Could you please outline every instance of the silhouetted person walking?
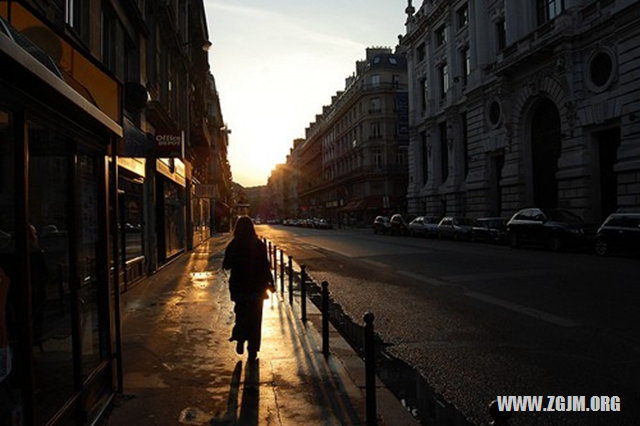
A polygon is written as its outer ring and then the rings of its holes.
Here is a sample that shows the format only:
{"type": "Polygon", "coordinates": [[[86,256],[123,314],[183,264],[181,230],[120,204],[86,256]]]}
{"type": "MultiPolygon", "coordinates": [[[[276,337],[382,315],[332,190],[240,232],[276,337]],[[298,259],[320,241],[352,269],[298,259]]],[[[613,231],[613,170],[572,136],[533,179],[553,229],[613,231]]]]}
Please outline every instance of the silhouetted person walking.
{"type": "Polygon", "coordinates": [[[257,358],[257,353],[260,349],[262,313],[264,300],[268,298],[268,290],[275,291],[265,245],[257,236],[251,219],[246,216],[240,216],[236,222],[233,239],[226,248],[223,268],[231,270],[229,285],[231,300],[235,302],[235,322],[230,341],[237,341],[236,350],[238,354],[243,354],[245,341],[248,342],[249,359],[253,360],[257,358]]]}

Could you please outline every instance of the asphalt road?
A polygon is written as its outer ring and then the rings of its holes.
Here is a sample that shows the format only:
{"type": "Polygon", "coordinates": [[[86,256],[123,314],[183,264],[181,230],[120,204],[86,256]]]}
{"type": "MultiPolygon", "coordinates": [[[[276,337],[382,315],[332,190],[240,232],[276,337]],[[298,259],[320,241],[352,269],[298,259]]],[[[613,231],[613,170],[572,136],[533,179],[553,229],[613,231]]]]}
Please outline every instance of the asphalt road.
{"type": "Polygon", "coordinates": [[[388,352],[415,367],[437,393],[454,405],[473,423],[488,423],[487,404],[499,395],[585,396],[587,409],[592,396],[620,396],[620,412],[541,412],[513,413],[510,424],[637,424],[640,411],[640,260],[622,257],[602,258],[583,252],[555,253],[533,248],[518,249],[488,244],[376,235],[370,230],[320,230],[261,224],[257,229],[260,235],[274,242],[299,263],[305,263],[315,281],[328,280],[332,296],[353,319],[361,319],[364,312],[374,311],[376,331],[388,346],[388,352]]]}

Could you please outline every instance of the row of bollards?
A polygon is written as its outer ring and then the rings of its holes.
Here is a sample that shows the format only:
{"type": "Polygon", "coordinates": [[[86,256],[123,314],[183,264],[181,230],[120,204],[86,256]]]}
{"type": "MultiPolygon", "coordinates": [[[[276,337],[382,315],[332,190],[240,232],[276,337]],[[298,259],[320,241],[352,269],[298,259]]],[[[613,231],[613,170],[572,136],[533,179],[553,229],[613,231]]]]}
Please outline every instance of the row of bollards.
{"type": "MultiPolygon", "coordinates": [[[[377,425],[376,382],[376,357],[374,323],[374,313],[367,312],[364,316],[364,342],[365,380],[366,422],[367,426],[377,425]]],[[[280,281],[280,291],[283,301],[285,292],[285,275],[289,276],[288,286],[289,304],[293,306],[293,290],[294,272],[292,256],[288,255],[287,270],[285,274],[285,255],[284,250],[280,249],[280,264],[278,273],[278,246],[263,238],[264,243],[268,246],[268,254],[270,266],[274,274],[274,283],[277,287],[278,277],[280,281]]],[[[322,281],[321,286],[321,291],[322,353],[326,359],[330,354],[329,341],[329,298],[328,281],[322,281]]],[[[300,264],[300,304],[301,320],[305,325],[307,321],[307,284],[313,282],[309,277],[305,265],[300,264]]],[[[496,426],[506,426],[510,425],[508,413],[500,412],[496,401],[494,399],[489,406],[489,413],[492,420],[490,424],[496,426]]]]}
{"type": "MultiPolygon", "coordinates": [[[[370,426],[377,425],[376,391],[375,376],[375,336],[373,322],[375,316],[371,313],[366,313],[363,318],[365,323],[364,332],[365,385],[366,397],[366,424],[370,426]]],[[[321,284],[322,301],[321,305],[322,325],[322,352],[326,359],[330,355],[329,342],[329,297],[328,282],[324,280],[321,284]]],[[[306,324],[307,320],[307,287],[308,277],[305,264],[300,264],[300,295],[301,321],[306,324]]],[[[276,245],[263,238],[264,243],[268,248],[269,262],[274,274],[274,282],[277,286],[278,278],[278,249],[276,245]]],[[[280,248],[280,291],[284,300],[285,286],[285,252],[280,248]]],[[[288,288],[290,305],[293,305],[293,261],[292,256],[288,256],[288,267],[289,283],[288,288]]]]}

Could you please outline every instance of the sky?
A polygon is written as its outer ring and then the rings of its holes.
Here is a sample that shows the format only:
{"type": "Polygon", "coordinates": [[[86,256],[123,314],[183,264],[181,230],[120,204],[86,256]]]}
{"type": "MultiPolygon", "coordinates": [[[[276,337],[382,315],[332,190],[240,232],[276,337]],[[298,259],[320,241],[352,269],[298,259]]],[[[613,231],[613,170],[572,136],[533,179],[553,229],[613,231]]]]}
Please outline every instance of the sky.
{"type": "Polygon", "coordinates": [[[406,0],[205,0],[209,37],[212,45],[209,51],[209,60],[220,98],[223,117],[230,131],[228,156],[234,181],[246,187],[265,185],[271,171],[277,163],[284,163],[295,138],[304,138],[305,130],[337,91],[344,89],[346,78],[355,72],[355,62],[365,58],[365,47],[380,46],[395,48],[398,43],[398,34],[404,34],[406,0]]]}

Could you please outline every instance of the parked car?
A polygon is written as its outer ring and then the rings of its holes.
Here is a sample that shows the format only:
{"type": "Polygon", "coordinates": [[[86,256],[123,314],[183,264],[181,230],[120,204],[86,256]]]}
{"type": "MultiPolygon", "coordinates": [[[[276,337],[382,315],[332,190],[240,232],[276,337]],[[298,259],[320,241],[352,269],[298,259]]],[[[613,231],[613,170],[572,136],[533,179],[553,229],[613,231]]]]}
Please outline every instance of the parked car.
{"type": "Polygon", "coordinates": [[[330,222],[323,218],[318,218],[314,219],[314,227],[317,229],[332,229],[332,226],[330,222]]]}
{"type": "Polygon", "coordinates": [[[578,216],[570,211],[562,209],[525,208],[515,213],[507,223],[507,236],[510,246],[515,248],[525,244],[543,245],[554,251],[559,251],[568,246],[574,247],[586,244],[584,221],[578,216]]]}
{"type": "Polygon", "coordinates": [[[373,227],[374,231],[374,235],[379,233],[383,234],[387,234],[389,232],[390,228],[390,221],[388,217],[386,216],[377,216],[374,220],[373,227]]]}
{"type": "Polygon", "coordinates": [[[389,233],[396,235],[409,235],[409,224],[401,214],[394,214],[390,220],[390,228],[389,233]]]}
{"type": "Polygon", "coordinates": [[[506,238],[506,228],[507,218],[497,217],[485,217],[476,219],[475,223],[471,231],[471,241],[477,242],[484,241],[495,243],[504,243],[506,238]]]}
{"type": "Polygon", "coordinates": [[[453,239],[457,241],[462,240],[469,240],[474,222],[472,219],[454,216],[444,216],[437,226],[438,238],[442,239],[449,238],[453,239]]]}
{"type": "Polygon", "coordinates": [[[427,236],[437,236],[437,227],[439,222],[439,218],[426,216],[418,216],[409,223],[409,234],[413,236],[418,235],[427,236]]]}
{"type": "Polygon", "coordinates": [[[595,251],[597,255],[604,256],[613,253],[636,253],[640,252],[640,213],[615,213],[608,216],[598,230],[595,239],[595,251]]]}

